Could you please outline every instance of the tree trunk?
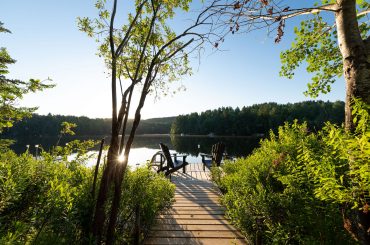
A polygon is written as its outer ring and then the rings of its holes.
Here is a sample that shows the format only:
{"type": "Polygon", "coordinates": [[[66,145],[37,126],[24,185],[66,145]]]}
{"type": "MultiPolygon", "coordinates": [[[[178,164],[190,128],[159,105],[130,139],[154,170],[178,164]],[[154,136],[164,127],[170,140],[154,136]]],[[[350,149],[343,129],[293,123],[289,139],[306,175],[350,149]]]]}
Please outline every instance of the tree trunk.
{"type": "Polygon", "coordinates": [[[135,133],[140,122],[141,118],[140,111],[144,103],[146,96],[141,99],[138,107],[133,124],[130,135],[126,144],[124,154],[124,161],[116,165],[115,170],[114,182],[115,186],[113,200],[110,212],[110,217],[107,232],[107,245],[110,245],[114,243],[114,232],[118,215],[119,208],[121,197],[122,182],[124,177],[124,174],[126,170],[128,162],[128,159],[132,143],[134,139],[135,133]]]}
{"type": "Polygon", "coordinates": [[[124,161],[125,163],[121,163],[117,164],[116,171],[115,170],[114,189],[114,195],[111,207],[110,216],[107,231],[107,238],[106,243],[107,245],[111,245],[114,243],[115,227],[119,209],[121,197],[122,182],[123,180],[125,170],[126,172],[126,167],[122,169],[122,167],[117,165],[123,165],[123,164],[127,165],[127,157],[124,161]]]}
{"type": "Polygon", "coordinates": [[[93,223],[93,234],[95,237],[97,245],[101,243],[104,228],[104,224],[106,219],[105,212],[105,206],[107,199],[109,190],[111,186],[112,181],[115,167],[118,160],[119,146],[119,129],[117,126],[117,114],[116,91],[116,72],[117,74],[116,65],[116,61],[115,57],[112,57],[112,73],[111,77],[112,81],[112,125],[111,140],[107,158],[108,158],[106,167],[104,170],[101,181],[98,195],[96,203],[95,212],[93,223]]]}
{"type": "Polygon", "coordinates": [[[351,106],[352,98],[360,98],[366,103],[370,104],[370,72],[369,49],[369,42],[362,40],[358,25],[356,9],[356,0],[337,0],[339,8],[338,12],[336,14],[336,22],[338,34],[338,43],[343,59],[343,64],[344,76],[346,83],[345,115],[345,125],[346,129],[352,131],[354,127],[351,106]]]}
{"type": "MultiPolygon", "coordinates": [[[[353,98],[359,98],[364,102],[370,105],[370,55],[369,40],[362,40],[358,25],[356,9],[356,0],[336,0],[340,10],[336,14],[336,22],[338,34],[338,39],[339,47],[343,57],[343,64],[344,76],[346,83],[345,117],[345,126],[347,131],[353,131],[355,126],[353,120],[351,105],[353,98]]],[[[360,231],[355,235],[365,244],[370,244],[370,234],[369,230],[370,226],[370,214],[364,213],[361,209],[358,212],[358,222],[351,222],[356,226],[354,230],[360,231]]]]}

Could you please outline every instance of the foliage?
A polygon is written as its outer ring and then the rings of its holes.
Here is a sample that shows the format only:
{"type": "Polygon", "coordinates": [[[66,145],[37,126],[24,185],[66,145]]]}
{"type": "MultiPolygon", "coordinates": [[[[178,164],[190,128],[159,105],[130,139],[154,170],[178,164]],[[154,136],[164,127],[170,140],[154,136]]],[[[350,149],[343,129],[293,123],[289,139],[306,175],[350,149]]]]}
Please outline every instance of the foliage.
{"type": "Polygon", "coordinates": [[[350,133],[336,126],[329,124],[325,127],[321,134],[322,134],[323,147],[319,155],[315,154],[312,150],[302,147],[302,151],[300,155],[302,161],[307,162],[310,166],[309,171],[311,177],[315,182],[316,187],[315,192],[316,197],[322,200],[334,203],[345,205],[362,212],[367,213],[369,208],[370,172],[370,124],[369,107],[358,100],[354,100],[353,106],[354,120],[357,125],[354,133],[350,133]]]}
{"type": "Polygon", "coordinates": [[[302,22],[300,27],[295,27],[294,32],[296,36],[291,48],[281,53],[281,59],[282,67],[279,75],[292,79],[294,75],[294,70],[298,68],[302,63],[307,62],[306,70],[310,73],[314,73],[311,83],[308,83],[308,88],[306,95],[316,98],[320,92],[325,93],[330,92],[331,87],[330,85],[335,82],[336,78],[341,76],[343,72],[342,56],[337,46],[337,42],[335,37],[336,33],[323,19],[322,17],[315,15],[313,18],[302,22]]]}
{"type": "Polygon", "coordinates": [[[233,109],[229,107],[205,111],[200,114],[196,113],[178,116],[172,126],[171,133],[178,134],[198,134],[205,135],[212,133],[219,135],[242,135],[267,134],[270,129],[277,130],[278,126],[282,125],[286,121],[291,122],[295,119],[308,122],[308,126],[310,130],[317,130],[323,127],[326,121],[330,121],[337,124],[342,124],[344,116],[344,103],[339,101],[336,102],[310,101],[291,104],[285,104],[269,103],[259,104],[247,107],[233,109]]]}
{"type": "MultiPolygon", "coordinates": [[[[319,13],[312,15],[308,18],[302,21],[299,27],[294,27],[295,39],[291,46],[291,48],[281,53],[281,61],[282,65],[280,75],[291,79],[294,75],[294,71],[303,64],[307,64],[306,71],[314,74],[309,84],[308,82],[308,89],[305,94],[314,98],[321,93],[327,94],[331,89],[331,84],[335,82],[337,78],[343,74],[343,58],[338,45],[337,26],[331,22],[332,21],[323,14],[319,13]]],[[[357,18],[359,28],[363,39],[365,40],[369,34],[370,26],[365,15],[359,15],[357,18]]],[[[358,0],[356,4],[358,12],[366,11],[370,4],[366,1],[358,0]]],[[[322,5],[335,3],[336,1],[322,0],[322,5]]]]}
{"type": "Polygon", "coordinates": [[[67,134],[70,135],[75,135],[75,133],[72,129],[76,128],[77,126],[77,124],[68,122],[67,121],[63,121],[65,122],[62,122],[61,126],[62,128],[60,132],[61,135],[67,134]]]}
{"type": "MultiPolygon", "coordinates": [[[[94,202],[90,192],[93,178],[93,169],[84,165],[93,155],[88,154],[88,150],[96,143],[92,141],[71,141],[65,147],[57,146],[49,153],[44,151],[38,161],[27,152],[19,156],[9,150],[0,153],[0,244],[84,244],[92,241],[89,232],[94,202]]],[[[122,190],[123,198],[120,209],[119,222],[117,229],[117,240],[124,242],[130,242],[133,236],[133,229],[135,222],[134,212],[136,207],[140,209],[141,239],[145,235],[158,212],[170,205],[174,194],[174,186],[163,176],[151,172],[146,168],[137,168],[139,169],[127,172],[122,190]]]]}
{"type": "MultiPolygon", "coordinates": [[[[18,121],[25,117],[30,117],[32,112],[34,112],[37,108],[35,107],[31,108],[23,107],[19,107],[17,104],[20,99],[26,94],[44,90],[44,89],[53,87],[55,85],[48,85],[41,81],[35,79],[31,79],[27,82],[16,79],[10,79],[5,76],[9,73],[8,69],[8,65],[14,64],[16,61],[10,57],[5,47],[1,47],[0,50],[0,118],[0,133],[6,128],[12,127],[14,122],[18,121]]],[[[10,31],[4,28],[2,23],[0,21],[0,33],[10,33],[10,31]]]]}
{"type": "Polygon", "coordinates": [[[164,175],[159,175],[145,167],[140,167],[133,171],[132,170],[128,170],[124,179],[122,194],[122,198],[116,233],[118,243],[131,244],[134,242],[132,240],[134,235],[136,218],[135,211],[140,213],[139,218],[140,230],[141,228],[140,239],[142,240],[149,230],[159,212],[160,211],[170,206],[173,200],[175,188],[175,185],[169,182],[164,175]]]}
{"type": "Polygon", "coordinates": [[[72,130],[77,127],[77,124],[65,121],[63,121],[60,126],[61,127],[57,143],[55,144],[58,146],[62,137],[65,135],[75,135],[75,132],[72,130]]]}
{"type": "MultiPolygon", "coordinates": [[[[66,154],[61,158],[54,154],[43,152],[41,160],[37,160],[27,152],[19,156],[9,150],[0,154],[0,244],[23,244],[27,243],[48,244],[68,244],[83,243],[86,239],[90,220],[91,200],[90,192],[92,175],[92,170],[84,166],[85,158],[82,154],[69,161],[66,154]]],[[[80,142],[75,142],[64,149],[68,155],[73,149],[81,147],[80,142]]],[[[84,143],[85,147],[92,146],[92,142],[84,143]]]]}
{"type": "MultiPolygon", "coordinates": [[[[246,158],[227,163],[222,166],[222,170],[213,170],[213,178],[224,192],[222,203],[226,206],[228,215],[243,232],[253,241],[259,235],[266,244],[351,244],[350,236],[344,231],[341,209],[343,203],[357,204],[362,193],[360,187],[368,188],[366,176],[369,176],[368,160],[363,150],[364,142],[368,142],[369,138],[360,140],[357,135],[346,134],[341,128],[329,124],[319,133],[308,133],[307,124],[300,124],[296,122],[279,127],[277,135],[271,132],[270,139],[261,141],[261,146],[246,158]],[[355,159],[359,159],[357,169],[349,170],[355,159]],[[352,139],[343,144],[347,137],[352,139]],[[352,195],[357,192],[357,197],[352,195]],[[343,149],[342,153],[339,149],[343,149]]],[[[363,134],[363,137],[369,137],[369,134],[363,134]]],[[[364,124],[362,120],[359,126],[364,124]]]]}
{"type": "MultiPolygon", "coordinates": [[[[175,10],[181,10],[188,11],[190,0],[158,1],[151,1],[143,0],[135,1],[134,5],[135,12],[129,13],[126,23],[119,28],[113,28],[113,45],[117,49],[113,52],[116,60],[112,61],[112,46],[110,38],[107,34],[109,33],[112,14],[106,1],[101,0],[97,0],[95,6],[97,8],[99,17],[93,19],[86,17],[82,18],[78,18],[78,25],[80,30],[86,33],[90,37],[94,37],[99,44],[98,55],[103,57],[108,68],[112,69],[112,63],[116,61],[117,77],[132,80],[131,85],[141,84],[143,90],[147,93],[155,93],[156,96],[165,95],[169,94],[169,83],[177,80],[184,75],[191,74],[191,69],[189,65],[188,56],[179,50],[184,49],[185,42],[180,41],[175,31],[171,29],[167,22],[175,16],[175,10]]],[[[130,89],[130,84],[126,85],[120,82],[121,90],[130,89]]]]}

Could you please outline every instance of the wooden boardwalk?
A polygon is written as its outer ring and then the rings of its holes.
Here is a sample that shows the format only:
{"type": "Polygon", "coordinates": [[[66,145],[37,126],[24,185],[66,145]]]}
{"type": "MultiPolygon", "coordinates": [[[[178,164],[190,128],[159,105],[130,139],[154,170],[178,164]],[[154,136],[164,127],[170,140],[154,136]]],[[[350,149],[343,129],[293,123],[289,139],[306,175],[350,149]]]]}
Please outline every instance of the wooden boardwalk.
{"type": "Polygon", "coordinates": [[[219,204],[218,199],[220,194],[218,190],[209,179],[209,171],[204,172],[202,168],[202,164],[188,164],[185,175],[181,170],[172,175],[171,181],[176,185],[175,198],[175,202],[170,210],[160,215],[157,219],[157,223],[152,229],[144,244],[202,244],[206,245],[241,244],[246,244],[243,237],[228,221],[224,216],[224,208],[219,204]]]}

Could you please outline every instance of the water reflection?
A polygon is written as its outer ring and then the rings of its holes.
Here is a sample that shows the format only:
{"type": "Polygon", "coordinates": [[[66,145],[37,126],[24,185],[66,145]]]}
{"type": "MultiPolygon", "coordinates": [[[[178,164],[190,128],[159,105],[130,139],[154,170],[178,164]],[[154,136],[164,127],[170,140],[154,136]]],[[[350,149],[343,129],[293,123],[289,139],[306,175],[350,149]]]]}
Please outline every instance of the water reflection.
{"type": "MultiPolygon", "coordinates": [[[[195,162],[200,161],[198,158],[199,153],[210,153],[213,144],[220,142],[225,143],[227,153],[231,156],[240,157],[249,155],[255,147],[257,147],[260,139],[253,137],[213,137],[201,136],[149,135],[137,135],[133,143],[129,160],[130,164],[135,164],[150,159],[153,154],[157,151],[160,150],[159,145],[161,142],[169,146],[170,150],[180,153],[189,155],[189,162],[195,162]]],[[[15,144],[12,145],[12,149],[19,154],[24,152],[29,144],[29,152],[35,155],[36,151],[35,145],[39,145],[43,150],[49,150],[57,143],[57,137],[22,137],[17,139],[15,144]]],[[[101,140],[102,136],[88,136],[84,137],[65,137],[60,141],[60,145],[64,145],[68,142],[75,139],[84,140],[92,139],[93,140],[101,140]]],[[[106,138],[106,144],[109,144],[109,138],[106,138]]],[[[97,145],[94,151],[97,151],[99,146],[97,145]]]]}
{"type": "Polygon", "coordinates": [[[182,153],[194,155],[198,155],[200,152],[205,153],[211,153],[212,145],[218,142],[223,142],[226,146],[226,152],[231,156],[240,157],[249,155],[253,150],[253,149],[257,147],[259,143],[260,138],[250,137],[217,137],[195,136],[171,136],[171,143],[173,147],[177,152],[182,153]]]}

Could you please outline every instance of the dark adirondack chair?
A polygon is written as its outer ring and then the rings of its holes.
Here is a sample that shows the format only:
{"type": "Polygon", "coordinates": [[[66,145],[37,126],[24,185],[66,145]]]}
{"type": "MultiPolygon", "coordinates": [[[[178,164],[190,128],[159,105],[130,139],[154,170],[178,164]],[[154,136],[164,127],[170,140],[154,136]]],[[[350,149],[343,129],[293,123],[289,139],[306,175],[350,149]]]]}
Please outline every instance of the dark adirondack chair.
{"type": "Polygon", "coordinates": [[[167,146],[162,143],[160,143],[160,145],[161,151],[157,152],[152,158],[151,163],[151,168],[155,167],[157,172],[164,172],[166,176],[167,176],[176,171],[182,168],[184,174],[186,171],[186,167],[189,163],[186,160],[187,155],[183,155],[171,154],[167,146]],[[178,160],[178,157],[182,157],[182,160],[178,160]]]}
{"type": "Polygon", "coordinates": [[[149,167],[158,173],[166,170],[167,168],[167,166],[164,166],[166,159],[165,161],[165,157],[162,151],[157,151],[152,157],[150,161],[149,167]]]}
{"type": "Polygon", "coordinates": [[[204,172],[206,167],[209,168],[214,164],[217,166],[220,166],[222,159],[224,155],[225,149],[225,144],[221,142],[218,142],[212,146],[212,149],[211,154],[200,154],[202,158],[203,168],[204,172]]]}

